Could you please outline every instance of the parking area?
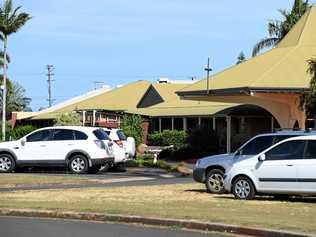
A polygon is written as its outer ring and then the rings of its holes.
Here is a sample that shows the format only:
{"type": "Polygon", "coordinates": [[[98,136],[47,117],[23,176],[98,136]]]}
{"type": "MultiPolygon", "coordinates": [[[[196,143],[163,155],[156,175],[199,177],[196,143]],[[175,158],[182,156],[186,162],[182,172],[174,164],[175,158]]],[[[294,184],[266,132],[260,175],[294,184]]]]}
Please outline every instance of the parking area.
{"type": "Polygon", "coordinates": [[[78,175],[70,174],[62,170],[46,171],[41,170],[18,173],[0,174],[0,192],[26,190],[62,189],[85,188],[90,188],[95,187],[104,188],[124,186],[136,186],[161,185],[183,183],[193,183],[192,177],[188,176],[184,177],[177,173],[168,173],[162,170],[157,169],[139,168],[129,168],[124,172],[107,172],[94,174],[78,175]]]}

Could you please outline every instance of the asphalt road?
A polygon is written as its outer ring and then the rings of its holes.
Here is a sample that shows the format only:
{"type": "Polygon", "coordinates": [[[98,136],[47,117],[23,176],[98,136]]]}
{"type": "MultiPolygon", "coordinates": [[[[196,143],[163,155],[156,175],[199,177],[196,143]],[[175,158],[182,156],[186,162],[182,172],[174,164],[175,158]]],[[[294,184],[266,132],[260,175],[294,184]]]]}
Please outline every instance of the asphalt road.
{"type": "Polygon", "coordinates": [[[131,225],[117,224],[111,224],[79,221],[44,219],[40,219],[16,217],[0,217],[0,236],[11,237],[52,237],[98,237],[102,236],[111,237],[184,237],[199,237],[214,236],[218,237],[222,235],[216,233],[212,234],[208,234],[171,229],[155,228],[131,225]]]}

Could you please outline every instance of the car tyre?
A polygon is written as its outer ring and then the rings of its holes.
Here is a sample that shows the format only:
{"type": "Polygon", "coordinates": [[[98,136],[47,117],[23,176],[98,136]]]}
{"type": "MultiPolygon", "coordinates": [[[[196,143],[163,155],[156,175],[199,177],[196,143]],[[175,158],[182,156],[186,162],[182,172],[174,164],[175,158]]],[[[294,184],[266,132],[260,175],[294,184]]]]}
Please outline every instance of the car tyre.
{"type": "Polygon", "coordinates": [[[205,183],[207,191],[210,193],[218,194],[222,194],[225,192],[224,185],[224,178],[223,180],[224,173],[222,170],[218,169],[215,169],[208,171],[206,175],[206,179],[205,183]]]}
{"type": "Polygon", "coordinates": [[[239,176],[233,183],[233,195],[234,195],[236,199],[245,200],[250,200],[254,198],[255,196],[255,188],[252,182],[249,178],[243,176],[239,176]]]}
{"type": "Polygon", "coordinates": [[[72,156],[69,162],[69,169],[71,173],[78,174],[82,174],[87,173],[88,169],[89,169],[89,165],[88,160],[85,156],[81,155],[76,155],[72,156]]]}
{"type": "Polygon", "coordinates": [[[16,164],[15,159],[9,154],[0,154],[0,173],[9,173],[15,170],[16,164]]]}

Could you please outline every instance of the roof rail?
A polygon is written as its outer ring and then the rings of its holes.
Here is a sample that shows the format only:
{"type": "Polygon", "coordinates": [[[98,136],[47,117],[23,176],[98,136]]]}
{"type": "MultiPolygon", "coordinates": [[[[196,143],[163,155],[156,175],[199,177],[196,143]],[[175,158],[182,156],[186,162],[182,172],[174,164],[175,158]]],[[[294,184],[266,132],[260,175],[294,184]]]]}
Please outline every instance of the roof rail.
{"type": "Polygon", "coordinates": [[[281,132],[284,131],[282,132],[291,131],[305,131],[303,129],[297,128],[276,128],[275,127],[274,132],[281,132]]]}

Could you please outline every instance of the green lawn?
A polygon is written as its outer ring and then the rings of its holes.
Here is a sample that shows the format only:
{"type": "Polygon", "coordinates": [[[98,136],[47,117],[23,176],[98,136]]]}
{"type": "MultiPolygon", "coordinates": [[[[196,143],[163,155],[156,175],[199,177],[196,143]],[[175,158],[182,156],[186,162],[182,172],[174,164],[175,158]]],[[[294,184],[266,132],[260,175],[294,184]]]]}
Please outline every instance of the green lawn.
{"type": "Polygon", "coordinates": [[[80,177],[75,175],[63,176],[40,175],[25,174],[0,174],[0,188],[7,188],[23,186],[39,185],[60,184],[77,184],[82,182],[86,182],[88,179],[80,177]]]}
{"type": "Polygon", "coordinates": [[[316,200],[311,199],[303,200],[298,199],[290,201],[277,201],[271,198],[262,198],[252,201],[239,201],[234,199],[229,195],[211,195],[204,192],[204,186],[197,184],[174,185],[143,187],[124,187],[104,189],[99,188],[87,189],[58,190],[42,191],[23,191],[7,193],[0,193],[0,208],[34,208],[54,210],[89,211],[104,213],[141,215],[144,216],[174,218],[192,219],[215,222],[272,228],[311,233],[316,234],[316,200]]]}

